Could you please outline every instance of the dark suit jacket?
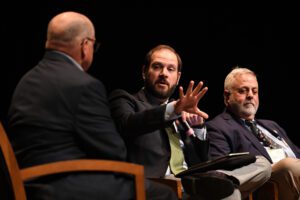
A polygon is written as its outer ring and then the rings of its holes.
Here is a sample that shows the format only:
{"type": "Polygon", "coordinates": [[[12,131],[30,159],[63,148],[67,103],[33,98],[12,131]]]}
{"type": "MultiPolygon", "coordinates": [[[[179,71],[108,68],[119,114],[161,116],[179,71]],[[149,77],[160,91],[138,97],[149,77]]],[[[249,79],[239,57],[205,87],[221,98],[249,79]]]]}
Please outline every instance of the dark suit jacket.
{"type": "MultiPolygon", "coordinates": [[[[117,160],[126,160],[126,147],[123,140],[117,131],[111,116],[105,89],[102,83],[78,68],[69,58],[55,51],[47,51],[42,60],[21,79],[15,90],[9,111],[9,136],[12,142],[17,155],[17,159],[21,167],[25,167],[54,161],[87,158],[117,160]]],[[[129,182],[113,174],[96,174],[92,176],[90,174],[75,174],[62,178],[53,178],[41,181],[46,185],[40,189],[48,190],[49,196],[53,199],[99,199],[99,196],[105,199],[126,199],[132,195],[132,193],[129,182]]],[[[48,194],[45,191],[40,193],[48,194]]]]}
{"type": "MultiPolygon", "coordinates": [[[[222,155],[230,153],[241,152],[249,152],[255,155],[262,155],[272,162],[270,157],[265,149],[254,135],[249,129],[243,125],[241,120],[236,118],[227,110],[225,111],[206,123],[207,127],[208,135],[209,140],[210,138],[210,152],[212,157],[216,157],[222,155]]],[[[256,119],[257,123],[265,128],[273,134],[282,137],[289,145],[297,157],[300,158],[300,151],[298,147],[291,142],[283,128],[279,126],[276,122],[269,120],[260,119],[256,119]]]]}
{"type": "MultiPolygon", "coordinates": [[[[164,129],[172,122],[167,122],[164,117],[166,106],[156,105],[148,100],[143,89],[141,89],[138,93],[132,95],[123,90],[115,90],[110,95],[110,102],[112,114],[118,127],[126,142],[128,151],[128,160],[145,166],[145,173],[146,177],[164,177],[169,163],[170,155],[170,149],[168,137],[164,129]]],[[[208,145],[206,141],[205,142],[198,140],[193,140],[192,145],[188,144],[185,145],[185,150],[184,152],[189,166],[197,162],[207,160],[208,150],[208,145]]]]}

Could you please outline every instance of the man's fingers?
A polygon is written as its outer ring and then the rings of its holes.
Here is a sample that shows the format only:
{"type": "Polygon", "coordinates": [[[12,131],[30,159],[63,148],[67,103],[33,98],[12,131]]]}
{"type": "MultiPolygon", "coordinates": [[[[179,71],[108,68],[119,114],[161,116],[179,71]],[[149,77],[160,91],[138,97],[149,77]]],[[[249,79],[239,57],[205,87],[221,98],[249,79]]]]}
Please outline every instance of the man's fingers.
{"type": "Polygon", "coordinates": [[[194,96],[198,95],[199,92],[203,86],[203,82],[201,81],[200,81],[193,91],[192,94],[194,96]]]}
{"type": "Polygon", "coordinates": [[[188,95],[192,94],[193,91],[194,81],[190,81],[189,85],[186,92],[186,95],[188,95]]]}
{"type": "Polygon", "coordinates": [[[205,119],[208,119],[209,115],[208,117],[208,114],[200,110],[198,110],[197,114],[205,119]]]}
{"type": "Polygon", "coordinates": [[[183,111],[181,114],[181,117],[183,121],[186,121],[187,117],[187,113],[183,111]]]}
{"type": "Polygon", "coordinates": [[[197,95],[197,99],[200,100],[205,94],[208,90],[208,87],[206,87],[202,89],[197,95]]]}
{"type": "Polygon", "coordinates": [[[184,96],[183,87],[181,85],[179,88],[179,98],[182,98],[184,96]]]}

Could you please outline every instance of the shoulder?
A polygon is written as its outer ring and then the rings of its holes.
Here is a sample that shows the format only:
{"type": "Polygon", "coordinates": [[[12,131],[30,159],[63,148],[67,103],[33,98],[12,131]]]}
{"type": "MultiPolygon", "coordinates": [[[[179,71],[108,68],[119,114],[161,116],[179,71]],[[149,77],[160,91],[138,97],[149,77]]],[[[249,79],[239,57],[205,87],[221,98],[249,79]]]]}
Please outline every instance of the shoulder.
{"type": "Polygon", "coordinates": [[[222,132],[225,134],[231,134],[234,132],[240,132],[243,127],[237,120],[227,113],[222,113],[218,115],[211,120],[208,120],[206,123],[207,129],[209,132],[213,131],[222,132]]]}
{"type": "Polygon", "coordinates": [[[118,89],[111,91],[112,92],[108,95],[108,99],[111,105],[120,105],[124,106],[129,104],[130,105],[132,106],[138,104],[138,99],[133,95],[126,91],[122,89],[118,89]]]}
{"type": "Polygon", "coordinates": [[[275,121],[266,119],[256,119],[258,122],[266,124],[277,124],[275,121]]]}
{"type": "Polygon", "coordinates": [[[272,120],[264,119],[256,119],[259,124],[261,124],[266,127],[280,127],[281,128],[279,124],[276,122],[272,120]]]}
{"type": "Polygon", "coordinates": [[[216,126],[214,125],[218,125],[220,124],[227,123],[225,122],[232,119],[232,117],[225,115],[227,114],[221,113],[220,113],[210,120],[209,120],[205,123],[209,126],[212,125],[216,126]]]}
{"type": "Polygon", "coordinates": [[[135,99],[134,96],[125,90],[121,89],[116,89],[112,91],[111,92],[109,95],[109,100],[111,101],[115,101],[121,99],[129,99],[133,100],[135,99]]]}
{"type": "MultiPolygon", "coordinates": [[[[91,91],[100,94],[106,93],[106,88],[102,81],[92,76],[85,72],[79,71],[78,69],[77,74],[78,75],[73,77],[72,76],[73,80],[67,80],[72,82],[74,87],[81,88],[85,90],[86,91],[91,91]],[[75,80],[76,76],[78,78],[75,80]]],[[[70,79],[72,78],[70,77],[69,77],[70,79]]]]}
{"type": "Polygon", "coordinates": [[[121,89],[116,89],[112,91],[109,96],[113,97],[118,96],[132,96],[130,93],[125,90],[121,89]]]}

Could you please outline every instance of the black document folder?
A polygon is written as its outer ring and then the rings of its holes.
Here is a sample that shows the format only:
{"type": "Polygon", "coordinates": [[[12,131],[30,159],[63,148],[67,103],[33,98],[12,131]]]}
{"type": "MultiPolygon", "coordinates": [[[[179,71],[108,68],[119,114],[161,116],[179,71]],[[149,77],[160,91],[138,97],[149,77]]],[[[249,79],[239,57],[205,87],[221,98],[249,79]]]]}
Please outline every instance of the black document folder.
{"type": "Polygon", "coordinates": [[[243,152],[241,153],[234,153],[219,157],[212,160],[211,160],[197,164],[190,167],[186,170],[176,175],[176,177],[182,177],[187,175],[191,175],[197,173],[206,172],[206,171],[222,169],[227,170],[232,170],[249,164],[255,162],[256,158],[255,155],[253,155],[248,152],[243,152]]]}

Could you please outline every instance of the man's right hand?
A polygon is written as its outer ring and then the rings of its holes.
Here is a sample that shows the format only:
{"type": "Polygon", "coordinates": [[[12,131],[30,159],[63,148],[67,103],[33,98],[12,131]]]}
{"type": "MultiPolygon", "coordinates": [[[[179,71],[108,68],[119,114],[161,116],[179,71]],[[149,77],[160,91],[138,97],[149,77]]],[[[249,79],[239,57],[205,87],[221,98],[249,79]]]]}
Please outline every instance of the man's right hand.
{"type": "Polygon", "coordinates": [[[193,89],[194,83],[194,81],[190,81],[190,83],[187,89],[186,94],[184,94],[183,88],[181,85],[179,88],[179,98],[174,106],[176,114],[181,115],[183,111],[194,114],[198,115],[206,119],[208,118],[208,114],[202,111],[198,108],[198,104],[200,100],[204,95],[207,91],[208,89],[207,87],[201,88],[203,87],[203,83],[204,82],[200,81],[197,86],[193,89]]]}

